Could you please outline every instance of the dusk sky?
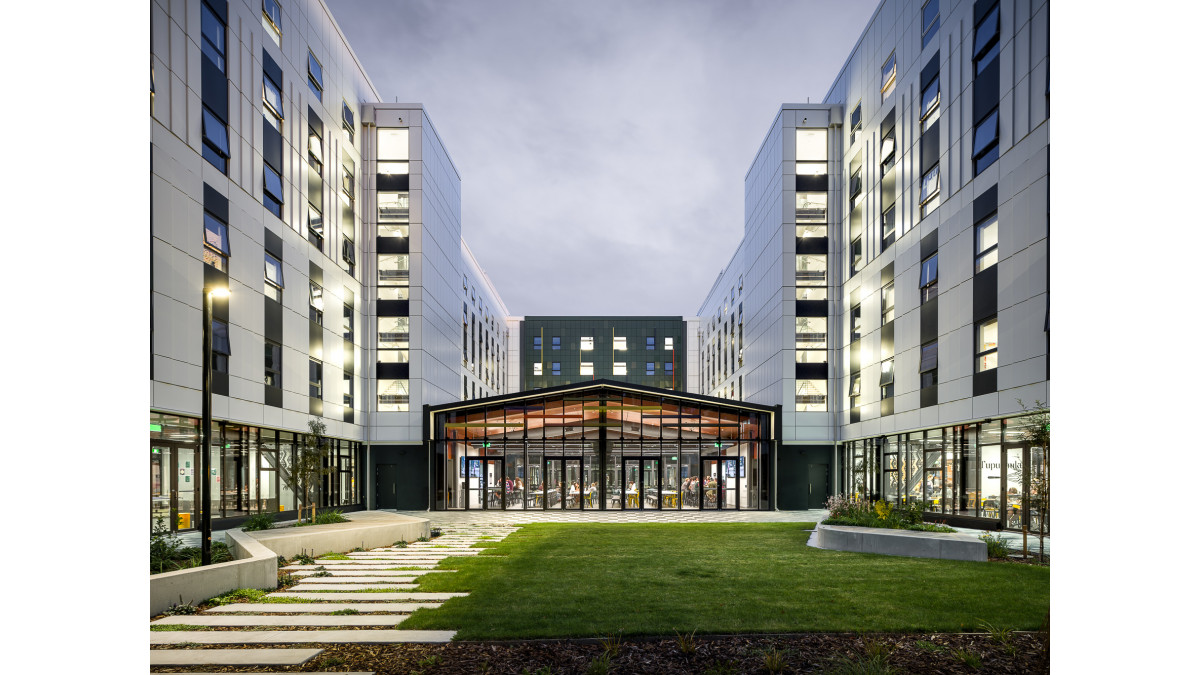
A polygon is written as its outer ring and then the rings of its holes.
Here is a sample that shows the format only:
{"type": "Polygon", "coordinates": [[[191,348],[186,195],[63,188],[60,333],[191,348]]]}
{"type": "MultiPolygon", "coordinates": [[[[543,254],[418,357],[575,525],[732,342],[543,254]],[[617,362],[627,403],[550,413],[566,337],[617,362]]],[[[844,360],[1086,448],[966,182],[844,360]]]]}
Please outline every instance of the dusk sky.
{"type": "Polygon", "coordinates": [[[383,100],[423,103],[462,176],[462,234],[513,315],[694,315],[743,236],[743,178],[781,104],[822,100],[874,10],[877,1],[799,2],[794,0],[684,1],[544,1],[326,0],[383,100]]]}

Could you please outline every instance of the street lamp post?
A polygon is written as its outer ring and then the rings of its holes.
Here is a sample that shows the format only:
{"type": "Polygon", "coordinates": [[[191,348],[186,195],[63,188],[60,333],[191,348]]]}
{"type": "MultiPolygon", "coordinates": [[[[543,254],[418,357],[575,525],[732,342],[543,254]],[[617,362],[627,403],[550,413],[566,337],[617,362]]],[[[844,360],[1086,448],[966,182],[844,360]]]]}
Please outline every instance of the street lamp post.
{"type": "Polygon", "coordinates": [[[212,288],[205,286],[203,290],[202,389],[202,412],[200,468],[202,473],[201,488],[201,564],[205,566],[211,564],[211,428],[212,424],[211,393],[213,321],[212,299],[214,295],[218,297],[229,297],[229,288],[212,288]]]}

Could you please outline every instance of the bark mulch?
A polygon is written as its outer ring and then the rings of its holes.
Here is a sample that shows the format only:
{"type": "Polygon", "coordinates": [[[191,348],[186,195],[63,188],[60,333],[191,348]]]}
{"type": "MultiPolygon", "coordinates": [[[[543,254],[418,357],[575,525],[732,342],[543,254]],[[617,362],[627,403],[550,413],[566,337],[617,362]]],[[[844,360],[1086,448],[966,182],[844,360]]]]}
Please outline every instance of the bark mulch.
{"type": "MultiPolygon", "coordinates": [[[[695,637],[692,653],[684,653],[680,639],[628,639],[620,643],[606,670],[596,669],[589,672],[617,674],[707,674],[812,673],[1017,674],[1049,672],[1048,633],[1012,633],[1007,647],[987,633],[910,635],[801,634],[797,635],[695,637]],[[885,654],[875,665],[886,664],[887,669],[867,669],[868,654],[885,654]],[[768,670],[768,658],[781,654],[783,670],[768,670]]],[[[475,674],[500,675],[586,673],[605,652],[605,646],[594,640],[570,641],[464,642],[436,645],[312,645],[326,650],[303,667],[268,668],[203,667],[208,672],[302,672],[373,671],[381,675],[426,675],[475,674]]],[[[197,668],[154,668],[153,672],[187,672],[197,668]]]]}

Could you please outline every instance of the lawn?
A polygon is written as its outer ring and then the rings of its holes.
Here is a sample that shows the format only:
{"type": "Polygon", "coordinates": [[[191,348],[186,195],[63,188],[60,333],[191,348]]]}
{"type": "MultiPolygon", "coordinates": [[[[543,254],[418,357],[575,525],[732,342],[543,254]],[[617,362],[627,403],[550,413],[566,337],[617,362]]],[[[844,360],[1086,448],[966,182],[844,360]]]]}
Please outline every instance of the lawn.
{"type": "Polygon", "coordinates": [[[458,557],[442,562],[442,567],[460,570],[454,573],[421,576],[418,590],[470,592],[471,596],[451,599],[438,609],[418,609],[401,628],[459,630],[457,639],[502,639],[610,635],[672,635],[676,632],[720,633],[865,631],[920,632],[975,630],[983,620],[995,626],[1034,630],[1041,625],[1049,609],[1049,569],[1025,565],[917,559],[819,550],[806,546],[812,524],[782,523],[728,524],[528,524],[501,542],[486,542],[490,550],[474,558],[458,557]]]}

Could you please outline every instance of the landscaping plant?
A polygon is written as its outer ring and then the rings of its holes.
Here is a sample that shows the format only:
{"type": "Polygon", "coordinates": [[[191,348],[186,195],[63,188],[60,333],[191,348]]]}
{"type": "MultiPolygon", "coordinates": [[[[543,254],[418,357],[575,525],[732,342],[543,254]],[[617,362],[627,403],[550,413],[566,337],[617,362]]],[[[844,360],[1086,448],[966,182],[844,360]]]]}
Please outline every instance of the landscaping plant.
{"type": "Polygon", "coordinates": [[[303,522],[305,512],[309,511],[309,523],[316,517],[316,492],[322,477],[331,473],[336,469],[332,466],[325,466],[324,457],[327,451],[326,426],[323,422],[313,419],[308,422],[310,432],[296,448],[294,453],[282,453],[279,459],[280,477],[301,502],[300,513],[303,522]]]}
{"type": "Polygon", "coordinates": [[[275,517],[272,513],[260,513],[252,516],[245,521],[240,529],[243,531],[256,531],[269,530],[274,527],[275,517]]]}
{"type": "Polygon", "coordinates": [[[882,500],[872,503],[868,501],[854,501],[843,495],[834,495],[827,500],[826,506],[830,514],[822,523],[830,525],[841,525],[951,533],[956,531],[944,525],[923,522],[923,514],[927,504],[918,500],[906,500],[898,506],[882,500]]]}

